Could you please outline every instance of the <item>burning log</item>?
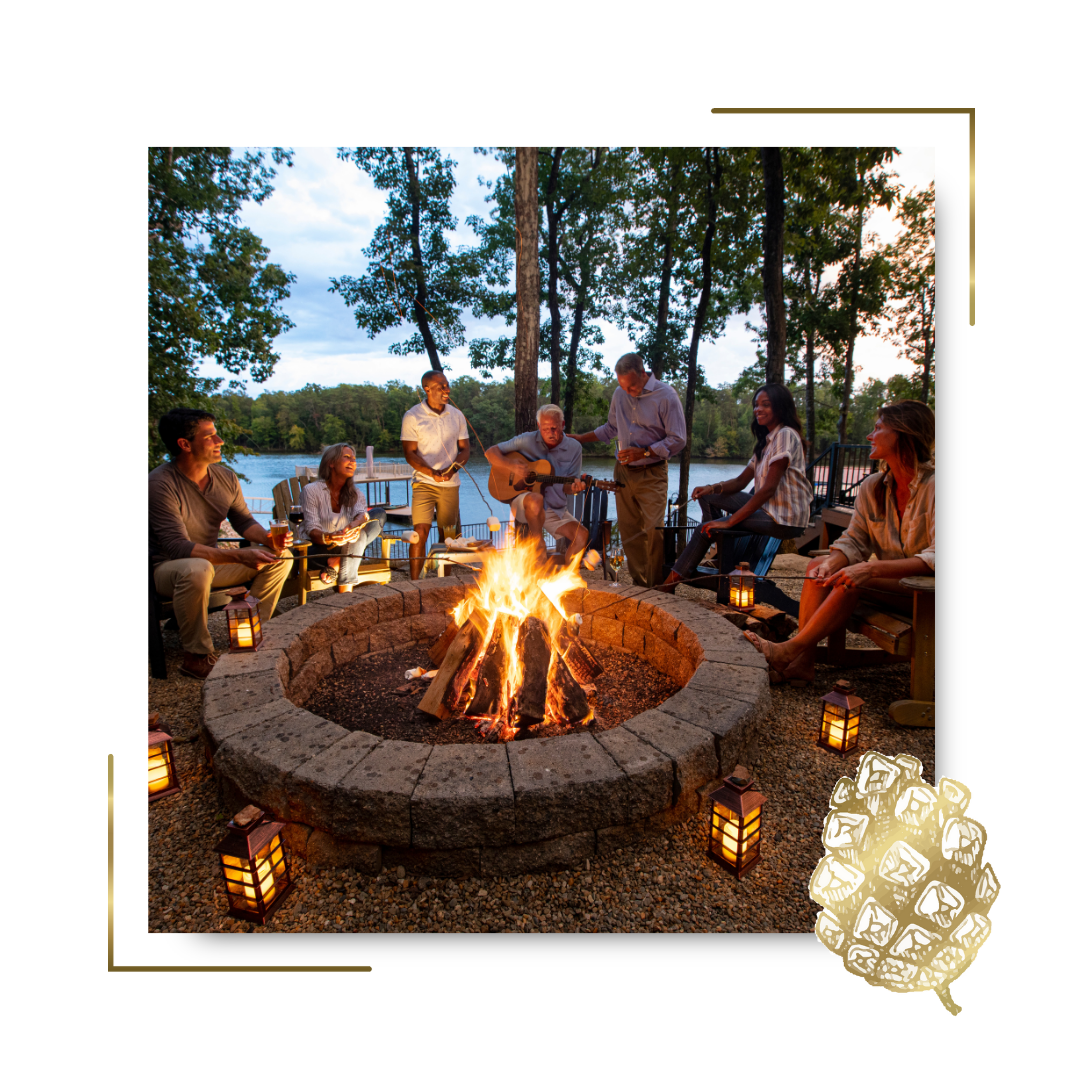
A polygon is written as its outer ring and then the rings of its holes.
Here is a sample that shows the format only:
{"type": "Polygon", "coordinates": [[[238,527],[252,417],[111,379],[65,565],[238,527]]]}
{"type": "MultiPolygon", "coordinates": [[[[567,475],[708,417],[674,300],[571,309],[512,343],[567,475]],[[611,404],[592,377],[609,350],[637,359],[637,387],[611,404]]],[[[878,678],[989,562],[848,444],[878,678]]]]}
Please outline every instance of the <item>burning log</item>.
{"type": "Polygon", "coordinates": [[[586,720],[591,716],[591,709],[588,703],[585,691],[573,675],[562,657],[557,654],[554,659],[551,684],[548,692],[552,700],[552,711],[562,722],[577,723],[586,720]]]}
{"type": "Polygon", "coordinates": [[[441,720],[451,715],[452,708],[449,704],[452,695],[456,693],[454,684],[462,665],[469,669],[483,645],[483,636],[468,620],[455,636],[436,675],[418,706],[419,710],[441,720]]]}
{"type": "Polygon", "coordinates": [[[519,640],[519,646],[524,674],[522,683],[517,695],[517,711],[520,728],[539,724],[544,720],[551,649],[543,623],[534,616],[528,616],[523,622],[519,640]]]}
{"type": "Polygon", "coordinates": [[[567,635],[568,644],[561,654],[568,668],[578,682],[584,684],[593,683],[598,675],[603,672],[603,667],[580,641],[577,637],[567,635]]]}
{"type": "Polygon", "coordinates": [[[458,633],[458,627],[455,622],[451,621],[444,632],[429,650],[429,657],[435,667],[441,666],[454,639],[458,633]]]}
{"type": "Polygon", "coordinates": [[[475,693],[466,711],[466,715],[473,716],[489,714],[497,709],[499,702],[507,656],[501,626],[497,626],[478,668],[475,693]]]}

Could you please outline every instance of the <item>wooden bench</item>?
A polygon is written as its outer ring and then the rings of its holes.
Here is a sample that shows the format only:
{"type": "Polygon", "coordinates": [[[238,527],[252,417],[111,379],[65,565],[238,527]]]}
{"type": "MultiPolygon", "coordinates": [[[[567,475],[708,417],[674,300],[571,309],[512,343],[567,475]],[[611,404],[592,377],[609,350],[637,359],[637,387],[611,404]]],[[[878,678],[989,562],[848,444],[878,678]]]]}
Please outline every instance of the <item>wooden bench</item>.
{"type": "Polygon", "coordinates": [[[910,698],[894,702],[889,708],[889,714],[896,723],[906,726],[934,727],[935,667],[935,578],[931,576],[912,576],[900,580],[913,598],[913,612],[910,617],[880,608],[870,603],[860,603],[844,628],[830,635],[827,642],[817,646],[815,661],[843,667],[855,667],[908,661],[910,666],[910,698]],[[862,635],[874,642],[876,649],[851,649],[846,646],[846,631],[862,635]]]}

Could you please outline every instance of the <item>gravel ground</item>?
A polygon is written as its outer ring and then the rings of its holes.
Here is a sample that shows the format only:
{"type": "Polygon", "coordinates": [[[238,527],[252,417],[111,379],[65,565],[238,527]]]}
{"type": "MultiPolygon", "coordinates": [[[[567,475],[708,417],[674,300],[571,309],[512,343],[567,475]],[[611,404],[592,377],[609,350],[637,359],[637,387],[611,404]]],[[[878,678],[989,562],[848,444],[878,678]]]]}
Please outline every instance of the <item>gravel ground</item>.
{"type": "MultiPolygon", "coordinates": [[[[706,857],[706,818],[704,812],[657,838],[592,860],[578,871],[461,880],[407,877],[403,870],[387,866],[377,878],[352,871],[307,868],[302,857],[289,856],[295,888],[267,928],[230,919],[213,846],[223,837],[225,820],[198,736],[200,683],[178,675],[179,644],[174,631],[165,631],[170,678],[149,681],[149,710],[159,710],[174,734],[182,793],[149,805],[148,929],[152,932],[672,932],[811,932],[818,908],[808,897],[807,881],[821,855],[820,832],[832,788],[840,776],[855,774],[857,755],[846,760],[816,747],[818,701],[841,671],[822,665],[814,688],[772,687],[772,707],[762,733],[761,759],[749,765],[768,801],[763,810],[762,861],[740,882],[706,857]]],[[[846,673],[865,702],[859,745],[889,754],[909,752],[924,762],[924,778],[934,784],[934,731],[893,726],[886,713],[889,702],[907,696],[908,668],[901,664],[846,673]]],[[[215,613],[209,620],[216,646],[226,647],[223,614],[215,613]]],[[[790,557],[780,556],[771,575],[778,578],[798,572],[790,557]]],[[[711,601],[710,594],[680,586],[679,594],[698,601],[711,601]]],[[[783,580],[781,587],[796,597],[801,583],[783,580]]],[[[285,611],[296,603],[292,597],[280,606],[285,611]]]]}

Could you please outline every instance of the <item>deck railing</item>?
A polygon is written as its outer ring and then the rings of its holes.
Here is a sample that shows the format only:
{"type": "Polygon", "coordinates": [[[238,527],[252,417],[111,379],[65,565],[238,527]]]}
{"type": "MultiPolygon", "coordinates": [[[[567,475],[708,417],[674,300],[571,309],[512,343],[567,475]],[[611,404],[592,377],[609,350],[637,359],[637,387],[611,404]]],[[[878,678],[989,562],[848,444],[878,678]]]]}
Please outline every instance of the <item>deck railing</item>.
{"type": "Polygon", "coordinates": [[[826,507],[854,507],[856,494],[859,486],[877,467],[870,459],[870,444],[845,444],[833,443],[825,452],[812,462],[808,473],[815,493],[810,513],[816,514],[826,507]]]}

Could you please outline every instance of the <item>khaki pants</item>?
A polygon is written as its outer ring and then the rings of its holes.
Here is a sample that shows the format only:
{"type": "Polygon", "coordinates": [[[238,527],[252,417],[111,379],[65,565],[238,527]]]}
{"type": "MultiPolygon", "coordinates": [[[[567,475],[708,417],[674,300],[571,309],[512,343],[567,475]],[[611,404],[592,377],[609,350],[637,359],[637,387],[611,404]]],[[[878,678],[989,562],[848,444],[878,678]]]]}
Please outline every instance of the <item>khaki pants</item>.
{"type": "Polygon", "coordinates": [[[190,653],[207,656],[215,651],[207,626],[207,609],[211,592],[251,582],[249,592],[259,600],[260,620],[265,624],[274,612],[285,580],[292,569],[292,553],[287,551],[284,559],[267,565],[260,571],[245,565],[234,563],[215,565],[204,559],[194,558],[167,561],[154,567],[154,586],[160,595],[171,598],[183,648],[190,653]]]}
{"type": "Polygon", "coordinates": [[[415,481],[413,485],[412,522],[414,526],[425,524],[430,525],[434,516],[440,529],[456,528],[459,523],[459,485],[441,484],[429,484],[415,481]]]}
{"type": "Polygon", "coordinates": [[[645,468],[629,468],[617,462],[614,468],[614,479],[626,485],[616,492],[616,508],[621,541],[632,580],[638,586],[651,587],[663,581],[663,527],[668,491],[668,464],[665,462],[645,468]]]}

